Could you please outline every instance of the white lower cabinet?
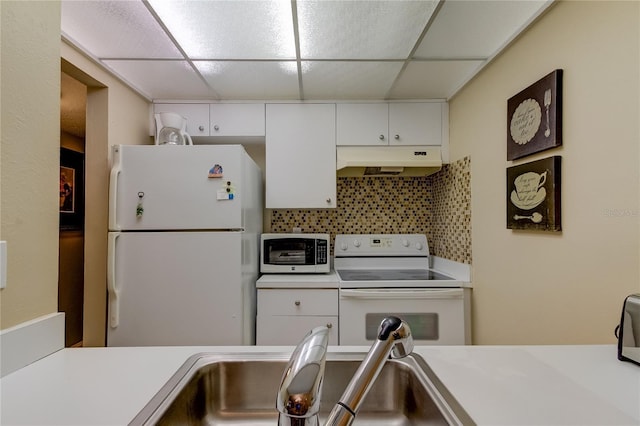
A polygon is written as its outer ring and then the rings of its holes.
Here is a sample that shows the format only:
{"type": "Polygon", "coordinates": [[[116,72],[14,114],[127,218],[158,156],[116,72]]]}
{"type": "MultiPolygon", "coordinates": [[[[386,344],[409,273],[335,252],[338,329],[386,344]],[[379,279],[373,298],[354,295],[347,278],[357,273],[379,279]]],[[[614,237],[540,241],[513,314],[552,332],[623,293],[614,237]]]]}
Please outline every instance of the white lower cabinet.
{"type": "Polygon", "coordinates": [[[329,326],[329,345],[338,345],[338,289],[257,289],[257,300],[256,345],[297,345],[312,328],[319,326],[329,326]]]}

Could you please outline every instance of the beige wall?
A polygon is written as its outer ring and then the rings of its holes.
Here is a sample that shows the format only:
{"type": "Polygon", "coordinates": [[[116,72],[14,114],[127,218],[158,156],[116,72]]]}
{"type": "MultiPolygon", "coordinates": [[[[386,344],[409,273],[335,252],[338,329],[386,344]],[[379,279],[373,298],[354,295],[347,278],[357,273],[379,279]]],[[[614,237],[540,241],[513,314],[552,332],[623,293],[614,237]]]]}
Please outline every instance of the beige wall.
{"type": "Polygon", "coordinates": [[[88,86],[87,97],[86,176],[85,261],[85,286],[83,336],[83,346],[103,346],[105,342],[107,246],[108,211],[108,190],[110,146],[117,144],[150,144],[149,130],[150,120],[150,103],[63,41],[60,50],[64,68],[67,73],[88,86]]]}
{"type": "Polygon", "coordinates": [[[59,148],[60,55],[59,50],[60,6],[58,2],[17,2],[1,2],[0,11],[1,42],[0,49],[2,68],[0,92],[1,113],[0,216],[0,239],[7,241],[7,287],[0,291],[0,328],[5,329],[31,319],[57,311],[59,148]]]}
{"type": "Polygon", "coordinates": [[[452,160],[471,155],[474,344],[549,344],[614,343],[613,329],[618,322],[624,296],[640,291],[639,260],[639,143],[639,80],[640,2],[585,2],[559,2],[450,102],[450,134],[452,160]],[[556,68],[564,69],[563,147],[518,160],[517,164],[553,155],[562,155],[562,230],[560,234],[506,230],[506,168],[513,163],[506,161],[506,115],[507,99],[556,68]]]}
{"type": "Polygon", "coordinates": [[[0,239],[6,240],[8,245],[7,288],[0,291],[0,328],[4,329],[52,312],[57,312],[58,248],[58,189],[60,132],[59,119],[61,57],[73,68],[65,71],[88,86],[86,166],[86,183],[85,312],[85,345],[96,346],[103,345],[106,310],[106,256],[108,161],[109,145],[149,143],[149,102],[60,40],[60,3],[56,1],[37,2],[0,2],[1,36],[1,119],[0,123],[1,145],[0,239]]]}

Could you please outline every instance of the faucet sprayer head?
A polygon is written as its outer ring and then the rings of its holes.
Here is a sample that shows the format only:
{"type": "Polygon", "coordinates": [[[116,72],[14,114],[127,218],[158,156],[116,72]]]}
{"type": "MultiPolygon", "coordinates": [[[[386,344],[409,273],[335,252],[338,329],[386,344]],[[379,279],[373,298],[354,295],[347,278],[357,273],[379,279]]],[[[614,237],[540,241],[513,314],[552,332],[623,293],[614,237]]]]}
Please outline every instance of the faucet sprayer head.
{"type": "Polygon", "coordinates": [[[390,354],[392,358],[401,358],[405,357],[412,352],[414,347],[413,338],[408,324],[399,318],[392,316],[387,317],[381,322],[377,339],[380,341],[393,341],[393,347],[390,354]]]}

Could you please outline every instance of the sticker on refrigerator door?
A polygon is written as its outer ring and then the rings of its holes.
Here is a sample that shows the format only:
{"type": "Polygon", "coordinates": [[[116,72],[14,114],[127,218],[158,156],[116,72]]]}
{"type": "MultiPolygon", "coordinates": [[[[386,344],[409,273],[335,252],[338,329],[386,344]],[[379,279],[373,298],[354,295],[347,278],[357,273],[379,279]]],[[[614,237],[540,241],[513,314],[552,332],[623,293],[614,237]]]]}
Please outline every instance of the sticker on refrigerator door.
{"type": "Polygon", "coordinates": [[[233,200],[234,198],[235,189],[231,182],[232,181],[227,181],[223,188],[219,189],[217,192],[217,200],[233,200]]]}
{"type": "Polygon", "coordinates": [[[144,192],[138,192],[138,202],[136,208],[136,218],[141,219],[144,212],[144,209],[142,203],[144,195],[144,192]]]}
{"type": "Polygon", "coordinates": [[[215,164],[210,170],[209,168],[208,177],[209,178],[222,178],[223,176],[223,169],[221,165],[217,164],[215,164]]]}

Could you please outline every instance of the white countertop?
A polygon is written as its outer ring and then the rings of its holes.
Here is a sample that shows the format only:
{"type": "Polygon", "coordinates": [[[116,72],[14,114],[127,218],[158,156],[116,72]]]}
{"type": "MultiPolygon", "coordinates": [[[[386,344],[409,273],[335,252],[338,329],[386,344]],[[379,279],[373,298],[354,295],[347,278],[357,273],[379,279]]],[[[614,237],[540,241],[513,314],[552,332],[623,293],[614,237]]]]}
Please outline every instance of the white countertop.
{"type": "Polygon", "coordinates": [[[302,274],[298,273],[282,274],[264,274],[256,281],[256,288],[260,289],[263,288],[339,288],[337,275],[333,269],[328,273],[306,273],[302,274]]]}
{"type": "MultiPolygon", "coordinates": [[[[597,346],[418,346],[415,351],[422,356],[448,389],[478,425],[640,425],[640,366],[617,361],[615,345],[597,346]]],[[[64,349],[0,379],[0,424],[4,426],[23,425],[125,425],[137,414],[190,355],[201,352],[290,352],[293,347],[149,347],[145,348],[90,348],[64,349]]],[[[369,347],[330,347],[331,352],[365,352],[369,347]]]]}

